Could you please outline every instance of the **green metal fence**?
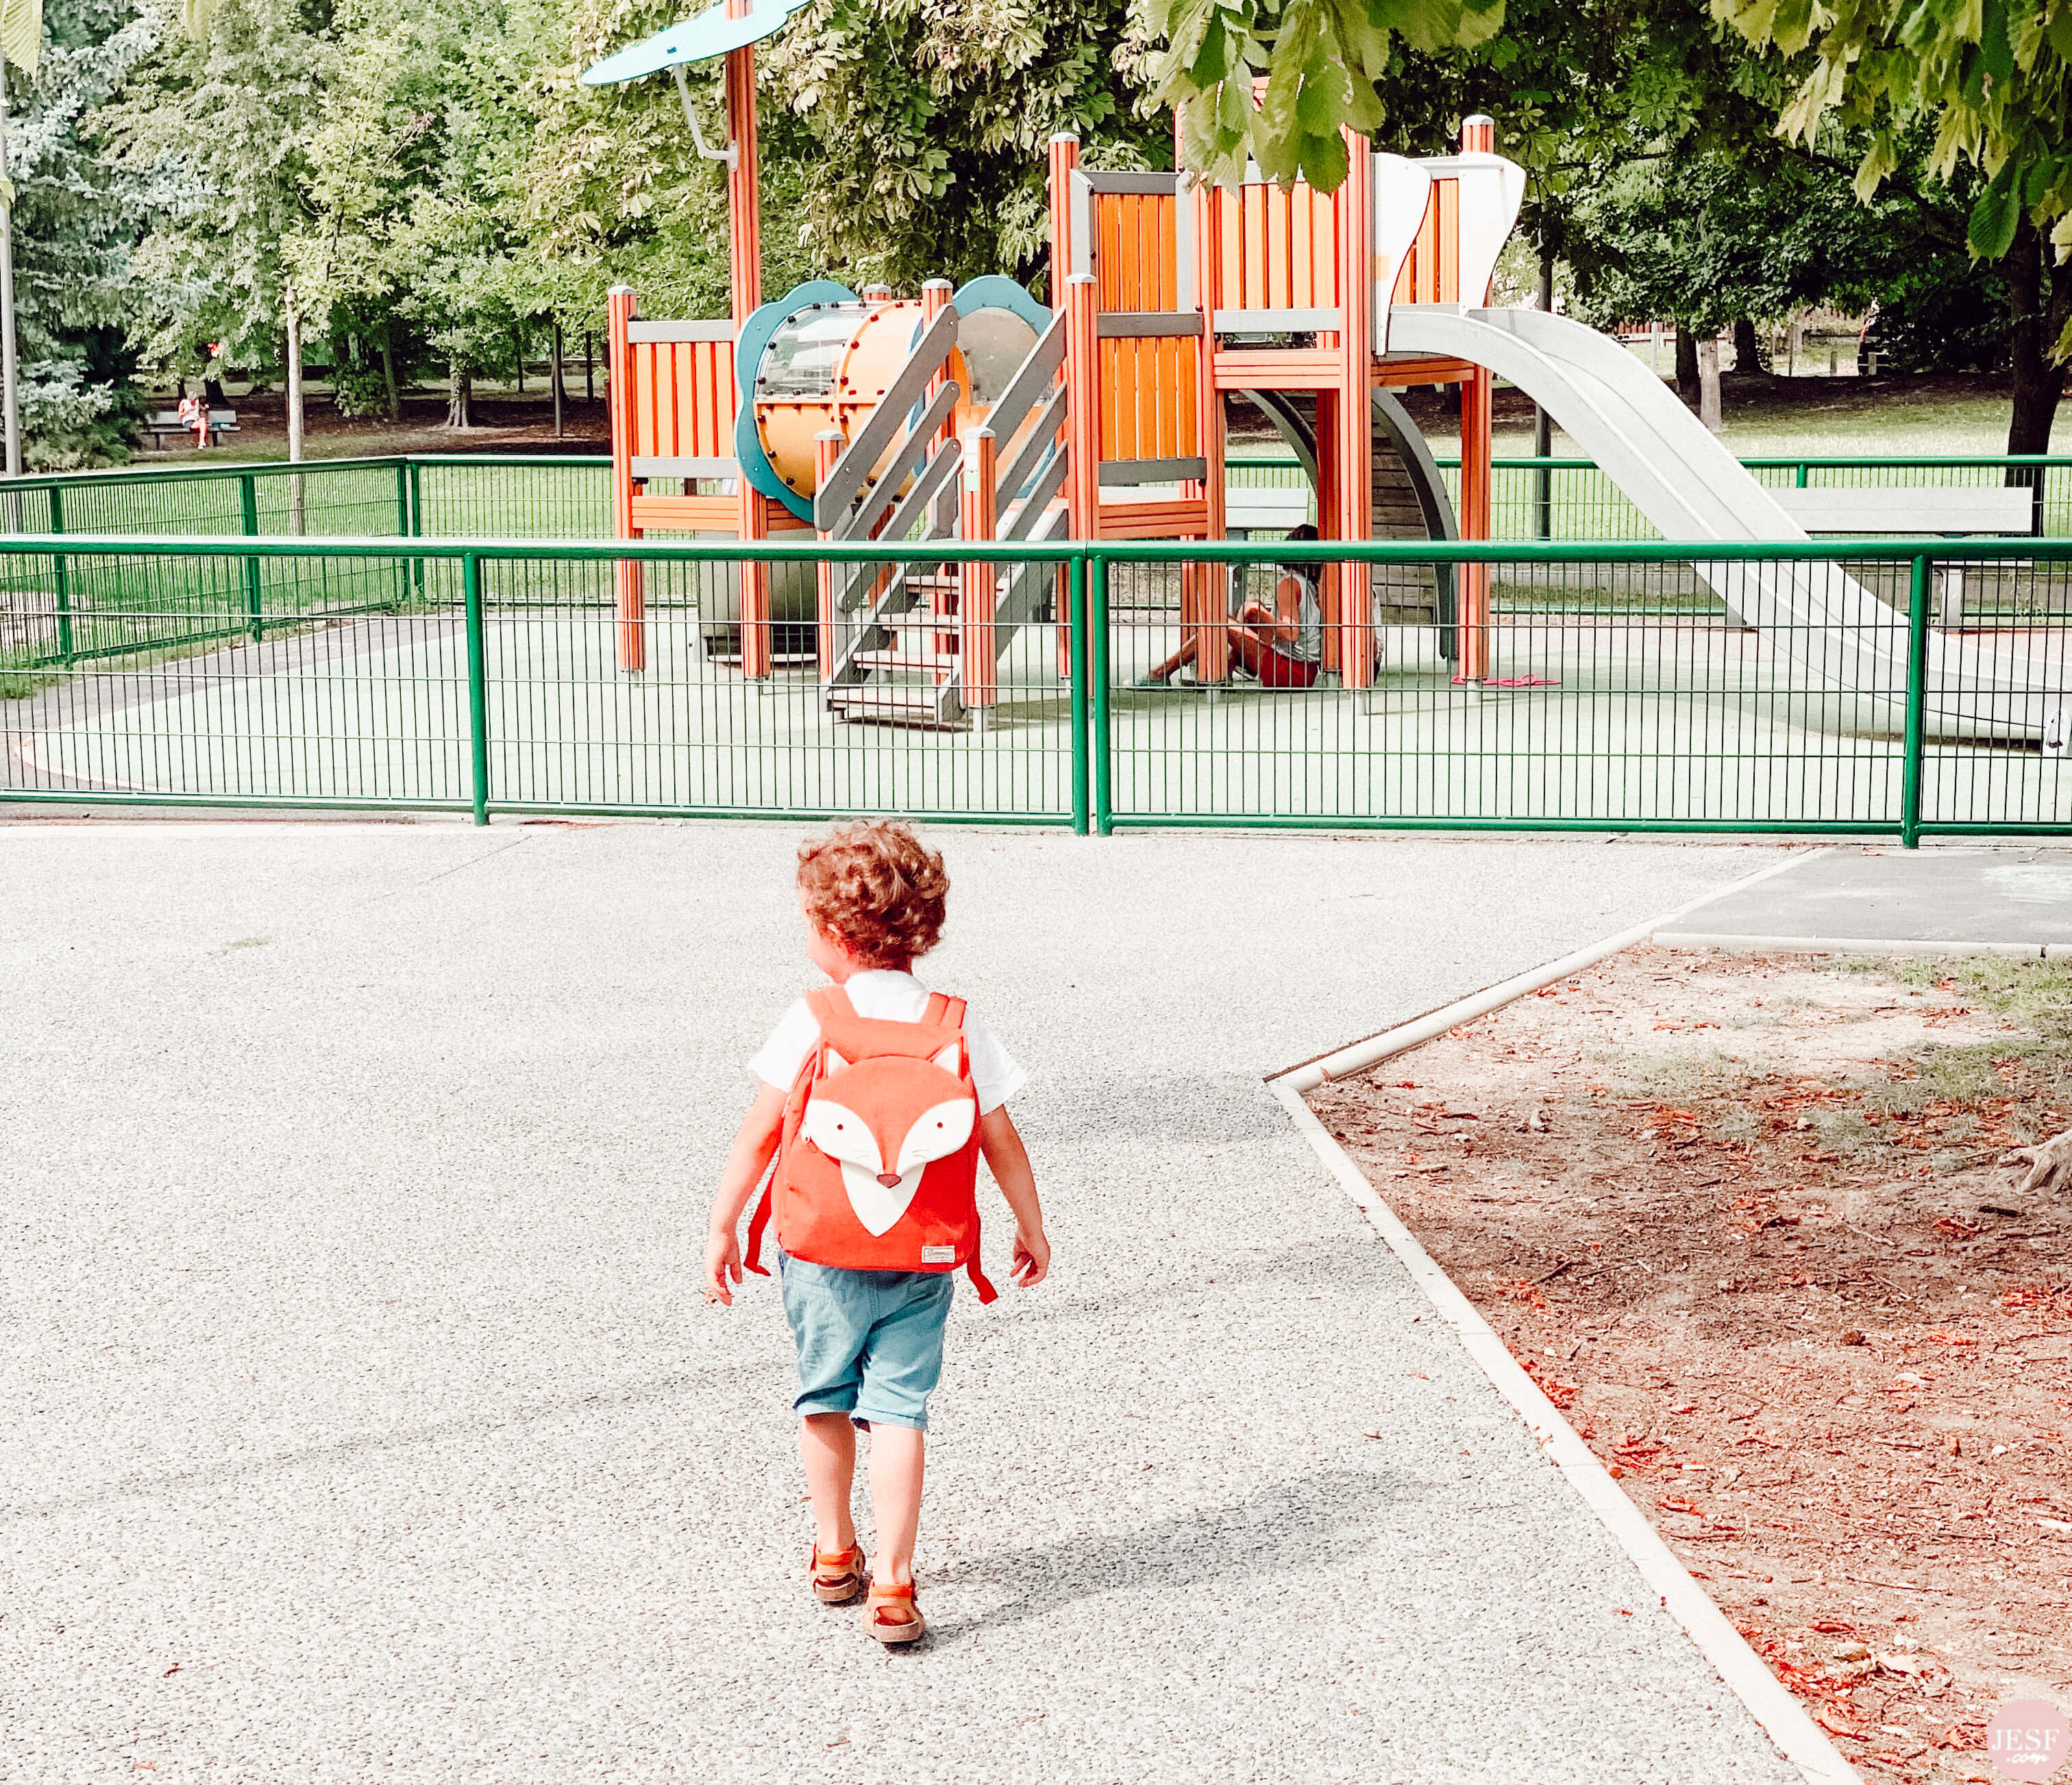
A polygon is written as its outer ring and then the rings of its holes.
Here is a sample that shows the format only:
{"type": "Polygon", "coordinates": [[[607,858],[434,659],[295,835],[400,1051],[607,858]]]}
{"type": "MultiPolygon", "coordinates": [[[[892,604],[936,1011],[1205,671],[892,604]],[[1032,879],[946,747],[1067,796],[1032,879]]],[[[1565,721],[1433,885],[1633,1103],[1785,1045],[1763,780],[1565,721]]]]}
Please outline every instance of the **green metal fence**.
{"type": "Polygon", "coordinates": [[[2072,661],[2072,541],[1855,542],[1802,545],[1126,544],[957,547],[957,558],[1038,563],[1056,570],[1061,604],[1007,648],[982,730],[846,720],[824,697],[810,625],[773,627],[774,674],[750,680],[740,672],[738,566],[751,557],[796,580],[822,562],[938,563],[934,546],[298,537],[19,538],[0,542],[3,625],[20,668],[0,679],[0,800],[335,807],[814,817],[867,812],[1105,830],[1133,826],[1523,828],[1823,832],[1901,836],[2072,832],[2072,760],[2062,753],[2072,661]],[[1488,615],[1468,635],[1414,618],[1374,631],[1371,686],[1273,668],[1211,684],[1143,685],[1146,672],[1189,642],[1179,598],[1191,577],[1199,614],[1275,595],[1294,561],[1362,564],[1422,586],[1486,575],[1488,615]],[[613,564],[648,566],[644,671],[619,671],[613,564]],[[1953,574],[2004,584],[2012,605],[1978,625],[1948,606],[1953,574]],[[2028,693],[2013,705],[1991,692],[1994,664],[2028,693]],[[1463,646],[1487,664],[1474,682],[1457,681],[1463,646]]]}

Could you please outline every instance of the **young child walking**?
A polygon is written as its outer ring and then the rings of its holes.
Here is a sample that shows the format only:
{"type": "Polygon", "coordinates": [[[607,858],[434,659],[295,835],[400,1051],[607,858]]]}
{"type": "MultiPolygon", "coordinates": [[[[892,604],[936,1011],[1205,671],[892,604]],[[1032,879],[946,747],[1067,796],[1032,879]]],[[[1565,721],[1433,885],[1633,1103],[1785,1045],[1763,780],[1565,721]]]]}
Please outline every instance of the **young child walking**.
{"type": "Polygon", "coordinates": [[[783,1302],[797,1350],[801,1452],[815,1522],[810,1586],[821,1602],[846,1605],[864,1597],[866,1630],[883,1644],[911,1643],[926,1631],[911,1574],[922,1494],[928,1401],[939,1379],[955,1269],[966,1268],[983,1302],[994,1298],[979,1265],[975,1167],[982,1155],[1015,1218],[1013,1281],[1031,1288],[1047,1275],[1050,1251],[1027,1153],[1005,1105],[1026,1075],[963,1001],[928,992],[911,969],[940,939],[949,882],[942,859],[900,824],[851,825],[800,848],[797,884],[808,958],[832,984],[793,1004],[748,1067],[758,1092],[730,1151],[712,1214],[706,1253],[706,1300],[730,1305],[745,1267],[737,1227],[773,1161],[769,1189],[750,1225],[746,1269],[757,1270],[762,1231],[774,1213],[783,1302]],[[878,1557],[873,1568],[860,1548],[850,1510],[858,1429],[870,1433],[869,1473],[878,1557]]]}

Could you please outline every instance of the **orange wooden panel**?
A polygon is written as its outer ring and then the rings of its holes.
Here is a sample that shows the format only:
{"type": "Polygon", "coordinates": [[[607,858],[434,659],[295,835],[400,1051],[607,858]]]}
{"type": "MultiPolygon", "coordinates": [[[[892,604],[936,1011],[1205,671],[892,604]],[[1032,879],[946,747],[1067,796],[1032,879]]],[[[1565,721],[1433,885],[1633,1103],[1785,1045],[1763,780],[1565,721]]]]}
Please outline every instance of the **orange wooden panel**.
{"type": "Polygon", "coordinates": [[[724,450],[717,446],[726,425],[726,403],[721,380],[729,376],[728,356],[722,343],[705,343],[700,356],[701,434],[700,454],[718,455],[724,450]]]}
{"type": "Polygon", "coordinates": [[[1122,261],[1115,269],[1115,306],[1118,309],[1141,309],[1144,305],[1144,199],[1133,193],[1123,193],[1115,199],[1115,239],[1122,261]]]}
{"type": "Polygon", "coordinates": [[[1289,304],[1296,306],[1307,306],[1319,302],[1314,294],[1315,287],[1315,208],[1306,190],[1298,191],[1296,202],[1289,207],[1289,304]]]}
{"type": "Polygon", "coordinates": [[[1335,347],[1309,349],[1219,349],[1213,364],[1214,384],[1218,389],[1336,389],[1342,376],[1342,356],[1335,347]]]}
{"type": "Polygon", "coordinates": [[[1459,183],[1457,179],[1436,181],[1433,197],[1437,210],[1438,257],[1436,271],[1437,302],[1460,302],[1459,282],[1459,183]]]}
{"type": "Polygon", "coordinates": [[[1097,221],[1096,269],[1100,281],[1100,307],[1104,310],[1117,310],[1127,307],[1121,300],[1122,281],[1126,273],[1121,247],[1120,208],[1111,196],[1103,195],[1096,206],[1097,221]]]}
{"type": "Polygon", "coordinates": [[[1406,387],[1460,381],[1471,374],[1473,368],[1468,363],[1448,357],[1434,356],[1416,359],[1379,360],[1374,363],[1372,380],[1384,385],[1406,387]]]}
{"type": "Polygon", "coordinates": [[[1193,203],[1191,195],[1158,200],[1154,208],[1157,227],[1157,266],[1159,275],[1153,308],[1177,309],[1179,293],[1178,218],[1179,204],[1193,203]]]}
{"type": "Polygon", "coordinates": [[[1241,308],[1264,307],[1266,302],[1264,287],[1264,241],[1265,232],[1265,189],[1258,184],[1244,187],[1242,210],[1244,238],[1242,295],[1240,301],[1241,308]]]}
{"type": "Polygon", "coordinates": [[[687,442],[686,450],[696,455],[706,450],[702,442],[709,434],[709,418],[704,412],[708,405],[708,384],[705,376],[709,343],[677,343],[676,352],[680,367],[679,390],[681,437],[687,442]]]}
{"type": "Polygon", "coordinates": [[[1200,437],[1199,357],[1202,349],[1200,342],[1186,338],[1177,338],[1173,341],[1175,412],[1178,422],[1173,457],[1196,457],[1205,450],[1200,437]]]}
{"type": "Polygon", "coordinates": [[[1315,255],[1315,294],[1312,302],[1321,306],[1334,306],[1340,302],[1338,267],[1338,224],[1336,206],[1333,199],[1318,194],[1313,197],[1314,224],[1319,245],[1315,255]]]}
{"type": "Polygon", "coordinates": [[[1294,208],[1287,195],[1276,186],[1268,189],[1266,208],[1268,233],[1266,244],[1264,302],[1270,306],[1287,307],[1298,302],[1291,294],[1290,274],[1291,236],[1294,208]]]}
{"type": "Polygon", "coordinates": [[[1139,199],[1139,302],[1142,308],[1163,310],[1170,307],[1160,244],[1161,213],[1169,208],[1170,201],[1153,195],[1139,199]]]}
{"type": "Polygon", "coordinates": [[[1414,276],[1416,265],[1414,245],[1402,261],[1391,295],[1391,304],[1414,302],[1414,276]]]}
{"type": "Polygon", "coordinates": [[[738,504],[734,496],[635,496],[631,500],[632,524],[643,532],[672,531],[709,531],[735,535],[738,520],[738,504]]]}
{"type": "Polygon", "coordinates": [[[1100,388],[1100,457],[1104,461],[1122,456],[1117,447],[1117,432],[1122,421],[1122,405],[1119,398],[1121,387],[1119,377],[1119,362],[1122,348],[1129,343],[1118,340],[1102,340],[1099,344],[1100,388]]]}
{"type": "Polygon", "coordinates": [[[628,414],[631,422],[632,456],[649,456],[654,454],[650,417],[652,377],[648,364],[649,351],[644,343],[631,343],[627,350],[630,376],[626,398],[628,414]]]}
{"type": "Polygon", "coordinates": [[[1221,251],[1219,304],[1235,308],[1244,302],[1242,277],[1243,234],[1240,204],[1237,193],[1224,189],[1219,191],[1222,212],[1219,232],[1221,251]]]}
{"type": "Polygon", "coordinates": [[[1197,537],[1205,534],[1207,523],[1206,504],[1199,500],[1179,499],[1160,501],[1103,504],[1100,510],[1101,537],[1112,539],[1197,537]]]}

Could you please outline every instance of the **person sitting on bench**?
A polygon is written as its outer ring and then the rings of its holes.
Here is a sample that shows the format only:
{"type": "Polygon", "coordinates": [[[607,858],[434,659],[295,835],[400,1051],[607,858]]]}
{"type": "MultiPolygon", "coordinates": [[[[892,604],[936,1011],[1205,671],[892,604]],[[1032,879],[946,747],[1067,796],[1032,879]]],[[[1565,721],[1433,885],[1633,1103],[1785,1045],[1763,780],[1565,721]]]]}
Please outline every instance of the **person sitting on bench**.
{"type": "MultiPolygon", "coordinates": [[[[1322,659],[1322,625],[1318,588],[1322,566],[1314,562],[1282,565],[1272,606],[1248,598],[1227,629],[1233,660],[1264,687],[1301,689],[1314,685],[1322,659]]],[[[1196,660],[1199,640],[1191,638],[1145,677],[1139,685],[1166,685],[1182,665],[1196,660]]],[[[1318,537],[1315,526],[1304,522],[1288,533],[1289,541],[1313,541],[1318,537]]]]}

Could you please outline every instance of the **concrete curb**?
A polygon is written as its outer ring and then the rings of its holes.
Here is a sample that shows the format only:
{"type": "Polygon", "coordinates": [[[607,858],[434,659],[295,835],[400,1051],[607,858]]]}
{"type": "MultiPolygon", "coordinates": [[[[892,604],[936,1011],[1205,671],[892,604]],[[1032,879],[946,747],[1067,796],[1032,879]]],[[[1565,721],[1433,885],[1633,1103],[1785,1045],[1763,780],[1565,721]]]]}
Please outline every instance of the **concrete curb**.
{"type": "MultiPolygon", "coordinates": [[[[1545,1453],[1631,1560],[1644,1581],[1808,1785],[1862,1785],[1861,1778],[1811,1717],[1749,1645],[1458,1288],[1376,1192],[1356,1162],[1331,1136],[1302,1099],[1307,1089],[1378,1063],[1630,946],[1655,938],[1663,924],[1725,894],[1713,893],[1653,920],[1268,1081],[1297,1128],[1497,1389],[1520,1415],[1545,1453]]],[[[1732,891],[1787,870],[1823,851],[1808,851],[1775,864],[1724,890],[1732,891]]]]}
{"type": "Polygon", "coordinates": [[[1982,955],[2037,959],[2072,959],[2072,942],[2016,942],[1762,936],[1658,930],[1651,939],[1663,945],[1744,953],[1885,954],[1926,956],[1982,955]]]}

